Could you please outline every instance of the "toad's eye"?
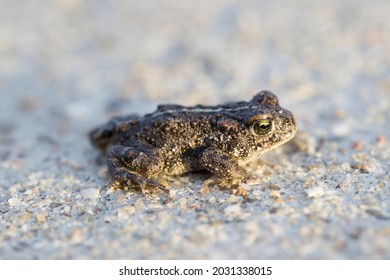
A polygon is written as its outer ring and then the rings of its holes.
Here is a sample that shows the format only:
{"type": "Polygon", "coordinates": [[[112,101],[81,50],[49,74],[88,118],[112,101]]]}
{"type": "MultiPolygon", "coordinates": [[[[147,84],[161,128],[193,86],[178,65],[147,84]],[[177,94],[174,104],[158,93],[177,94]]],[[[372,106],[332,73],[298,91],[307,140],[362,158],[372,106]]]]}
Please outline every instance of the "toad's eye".
{"type": "Polygon", "coordinates": [[[266,135],[270,133],[272,129],[272,120],[270,119],[261,119],[263,120],[259,120],[253,123],[250,128],[252,134],[255,135],[259,135],[261,136],[266,135]]]}

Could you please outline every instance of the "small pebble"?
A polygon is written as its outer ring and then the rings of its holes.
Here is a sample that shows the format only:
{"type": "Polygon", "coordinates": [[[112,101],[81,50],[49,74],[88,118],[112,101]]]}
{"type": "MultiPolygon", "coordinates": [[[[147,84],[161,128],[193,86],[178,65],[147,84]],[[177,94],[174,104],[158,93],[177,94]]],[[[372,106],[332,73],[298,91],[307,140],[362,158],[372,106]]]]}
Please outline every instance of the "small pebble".
{"type": "Polygon", "coordinates": [[[352,146],[351,144],[352,149],[357,150],[362,150],[363,148],[363,143],[360,141],[356,141],[352,142],[352,146]]]}
{"type": "Polygon", "coordinates": [[[269,194],[270,197],[275,198],[280,198],[281,195],[279,191],[275,190],[271,190],[269,194]]]}
{"type": "Polygon", "coordinates": [[[236,217],[240,216],[242,214],[242,210],[240,206],[236,204],[237,205],[233,205],[226,207],[228,208],[225,208],[224,212],[227,216],[236,217]]]}
{"type": "Polygon", "coordinates": [[[263,188],[261,189],[264,191],[268,189],[271,190],[280,190],[280,187],[276,185],[271,183],[272,184],[270,184],[263,188]]]}
{"type": "Polygon", "coordinates": [[[13,198],[8,199],[8,202],[10,206],[14,206],[20,204],[21,202],[22,201],[18,198],[15,197],[13,198]]]}
{"type": "Polygon", "coordinates": [[[183,197],[179,199],[178,202],[180,206],[181,209],[186,209],[187,207],[188,202],[186,198],[184,197],[183,197]]]}
{"type": "Polygon", "coordinates": [[[119,208],[117,213],[118,213],[118,217],[121,218],[127,217],[132,214],[135,213],[136,210],[134,206],[126,206],[119,208]]]}
{"type": "Polygon", "coordinates": [[[86,189],[82,189],[80,193],[83,198],[88,199],[97,199],[99,196],[100,190],[95,188],[88,188],[86,189]]]}
{"type": "Polygon", "coordinates": [[[390,220],[390,216],[388,216],[384,214],[380,211],[376,209],[367,209],[366,212],[367,213],[377,218],[377,219],[384,220],[390,220]]]}
{"type": "Polygon", "coordinates": [[[22,222],[26,222],[30,220],[32,218],[32,214],[28,212],[23,212],[25,213],[21,213],[19,217],[19,218],[22,222]]]}
{"type": "Polygon", "coordinates": [[[228,203],[236,203],[241,199],[240,196],[236,195],[231,195],[227,200],[228,203]]]}
{"type": "Polygon", "coordinates": [[[350,127],[345,123],[340,123],[335,125],[334,125],[332,129],[332,133],[336,136],[338,136],[340,137],[348,135],[350,132],[350,127]]]}
{"type": "Polygon", "coordinates": [[[84,235],[83,230],[81,228],[78,228],[74,229],[74,230],[72,234],[72,242],[75,243],[79,243],[81,242],[84,235]]]}
{"type": "Polygon", "coordinates": [[[377,138],[377,143],[380,145],[385,145],[387,142],[387,140],[385,136],[383,135],[379,135],[377,138]]]}
{"type": "Polygon", "coordinates": [[[324,195],[324,188],[321,186],[317,186],[306,190],[307,195],[311,198],[320,197],[324,195]]]}
{"type": "Polygon", "coordinates": [[[370,171],[370,166],[364,163],[357,162],[352,164],[351,163],[351,168],[355,169],[361,172],[362,173],[369,173],[370,171]]]}
{"type": "Polygon", "coordinates": [[[42,213],[38,213],[36,217],[37,221],[40,223],[42,223],[46,221],[46,218],[48,214],[47,212],[40,212],[42,213]]]}

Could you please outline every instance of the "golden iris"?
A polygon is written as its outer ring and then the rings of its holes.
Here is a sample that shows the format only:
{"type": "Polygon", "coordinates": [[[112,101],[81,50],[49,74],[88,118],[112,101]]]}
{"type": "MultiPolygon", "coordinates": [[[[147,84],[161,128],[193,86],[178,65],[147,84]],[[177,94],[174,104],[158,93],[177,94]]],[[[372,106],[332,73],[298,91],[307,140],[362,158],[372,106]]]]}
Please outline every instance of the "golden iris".
{"type": "Polygon", "coordinates": [[[251,125],[251,130],[253,134],[258,135],[264,135],[269,134],[272,129],[272,121],[269,119],[263,119],[258,121],[257,121],[251,125]]]}

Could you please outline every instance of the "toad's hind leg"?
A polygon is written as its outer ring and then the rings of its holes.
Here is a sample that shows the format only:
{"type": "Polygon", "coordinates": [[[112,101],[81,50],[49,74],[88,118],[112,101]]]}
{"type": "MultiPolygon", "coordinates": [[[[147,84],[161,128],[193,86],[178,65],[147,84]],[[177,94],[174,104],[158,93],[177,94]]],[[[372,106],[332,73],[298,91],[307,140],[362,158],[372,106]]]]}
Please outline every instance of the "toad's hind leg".
{"type": "Polygon", "coordinates": [[[163,163],[157,152],[153,148],[143,145],[132,147],[128,147],[119,145],[115,145],[110,150],[107,156],[107,161],[108,171],[113,181],[121,187],[132,186],[139,187],[144,192],[149,187],[163,191],[165,194],[170,192],[162,185],[151,179],[150,178],[158,175],[162,170],[163,163]]]}

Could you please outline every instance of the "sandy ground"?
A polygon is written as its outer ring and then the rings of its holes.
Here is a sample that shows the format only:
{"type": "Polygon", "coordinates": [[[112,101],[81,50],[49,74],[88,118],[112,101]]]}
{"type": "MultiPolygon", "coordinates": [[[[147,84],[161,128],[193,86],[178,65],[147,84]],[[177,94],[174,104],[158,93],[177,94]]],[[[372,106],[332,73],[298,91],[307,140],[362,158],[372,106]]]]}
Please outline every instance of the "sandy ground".
{"type": "Polygon", "coordinates": [[[310,1],[204,1],[105,1],[58,0],[54,1],[0,1],[0,212],[0,259],[344,259],[390,259],[390,128],[390,46],[389,1],[310,1]],[[247,167],[254,177],[242,187],[248,191],[248,200],[217,189],[206,195],[198,191],[209,174],[199,173],[168,179],[173,199],[165,202],[156,195],[143,195],[136,191],[115,191],[107,187],[106,166],[96,160],[99,154],[90,145],[86,135],[91,128],[119,114],[152,112],[159,103],[212,104],[229,101],[248,100],[261,88],[276,92],[281,104],[295,114],[300,131],[295,141],[269,153],[247,167]]]}

